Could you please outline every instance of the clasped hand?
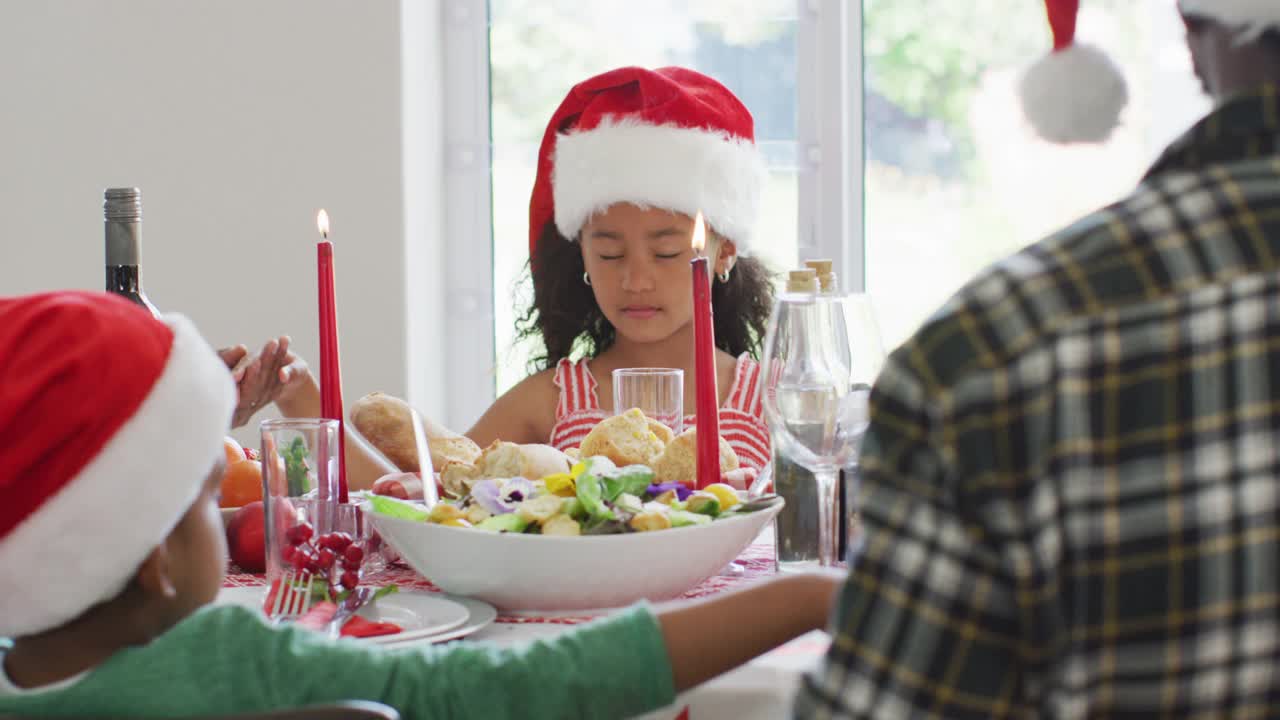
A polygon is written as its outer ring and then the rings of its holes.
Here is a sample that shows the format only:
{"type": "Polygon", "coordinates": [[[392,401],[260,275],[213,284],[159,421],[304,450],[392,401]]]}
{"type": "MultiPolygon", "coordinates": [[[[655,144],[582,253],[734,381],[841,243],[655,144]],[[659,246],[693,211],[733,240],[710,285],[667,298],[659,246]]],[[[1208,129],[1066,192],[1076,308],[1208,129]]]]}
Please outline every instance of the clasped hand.
{"type": "Polygon", "coordinates": [[[307,363],[290,350],[290,338],[284,335],[267,341],[259,353],[251,357],[246,346],[242,344],[216,351],[229,370],[237,386],[238,398],[231,424],[232,429],[245,425],[256,412],[271,403],[287,397],[301,385],[309,373],[307,363]]]}

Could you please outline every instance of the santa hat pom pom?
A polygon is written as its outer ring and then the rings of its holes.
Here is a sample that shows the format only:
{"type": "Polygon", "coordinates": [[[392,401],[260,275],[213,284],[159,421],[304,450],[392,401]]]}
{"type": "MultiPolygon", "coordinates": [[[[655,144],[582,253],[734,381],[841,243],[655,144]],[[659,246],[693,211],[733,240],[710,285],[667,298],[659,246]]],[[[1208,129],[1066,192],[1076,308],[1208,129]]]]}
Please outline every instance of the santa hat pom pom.
{"type": "Polygon", "coordinates": [[[1034,64],[1023,76],[1019,90],[1024,114],[1040,136],[1049,141],[1063,144],[1105,141],[1119,124],[1121,114],[1128,100],[1127,86],[1121,71],[1106,53],[1095,47],[1078,43],[1073,43],[1065,48],[1051,53],[1034,64]]]}

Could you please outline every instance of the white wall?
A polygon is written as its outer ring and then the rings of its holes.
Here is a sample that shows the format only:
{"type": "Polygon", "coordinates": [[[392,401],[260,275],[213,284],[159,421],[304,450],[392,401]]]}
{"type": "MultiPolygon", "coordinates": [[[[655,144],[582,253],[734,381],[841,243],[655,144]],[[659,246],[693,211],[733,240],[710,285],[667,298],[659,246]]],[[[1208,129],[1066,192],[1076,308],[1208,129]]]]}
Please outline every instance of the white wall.
{"type": "Polygon", "coordinates": [[[161,310],[186,312],[214,344],[260,343],[273,334],[288,333],[307,359],[317,358],[315,212],[326,207],[333,220],[344,391],[347,405],[373,389],[406,395],[415,362],[420,371],[412,380],[415,401],[437,415],[444,372],[425,342],[441,327],[435,270],[440,265],[438,129],[431,125],[430,105],[440,101],[434,0],[234,0],[0,0],[0,253],[0,295],[64,287],[101,289],[103,278],[102,188],[135,184],[143,190],[143,263],[145,288],[161,310]],[[418,282],[410,314],[406,275],[418,282]]]}

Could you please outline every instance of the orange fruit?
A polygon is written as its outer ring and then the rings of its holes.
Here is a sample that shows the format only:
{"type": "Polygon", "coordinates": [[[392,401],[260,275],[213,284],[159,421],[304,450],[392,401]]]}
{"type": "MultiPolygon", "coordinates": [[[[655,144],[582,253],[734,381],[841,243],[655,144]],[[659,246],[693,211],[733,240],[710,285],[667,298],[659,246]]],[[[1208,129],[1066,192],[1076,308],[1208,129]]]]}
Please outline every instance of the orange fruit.
{"type": "Polygon", "coordinates": [[[220,507],[229,508],[243,507],[255,501],[261,501],[263,497],[263,488],[262,467],[259,461],[241,460],[228,466],[221,483],[221,492],[220,507]]]}
{"type": "Polygon", "coordinates": [[[226,456],[226,464],[229,466],[237,462],[242,461],[247,459],[246,454],[243,448],[234,438],[228,436],[224,438],[224,452],[226,456]]]}

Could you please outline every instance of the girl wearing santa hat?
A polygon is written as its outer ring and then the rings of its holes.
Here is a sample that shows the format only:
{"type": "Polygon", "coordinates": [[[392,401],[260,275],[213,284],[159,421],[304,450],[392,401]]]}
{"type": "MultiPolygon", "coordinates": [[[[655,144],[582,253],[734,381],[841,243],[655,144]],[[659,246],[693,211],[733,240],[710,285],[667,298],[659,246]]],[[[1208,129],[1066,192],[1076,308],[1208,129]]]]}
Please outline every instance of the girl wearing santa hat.
{"type": "Polygon", "coordinates": [[[774,297],[768,271],[750,252],[759,243],[754,227],[767,172],[754,140],[753,117],[739,99],[715,79],[688,69],[623,67],[585,80],[572,88],[550,120],[541,145],[530,207],[529,242],[534,298],[522,320],[521,336],[539,338],[543,346],[538,372],[504,393],[467,434],[482,446],[495,439],[573,448],[610,410],[612,370],[627,367],[666,367],[684,369],[685,427],[692,427],[695,392],[692,285],[690,268],[693,216],[701,210],[711,231],[706,253],[710,261],[721,431],[744,465],[760,468],[769,460],[769,436],[762,416],[756,357],[774,297]]]}

